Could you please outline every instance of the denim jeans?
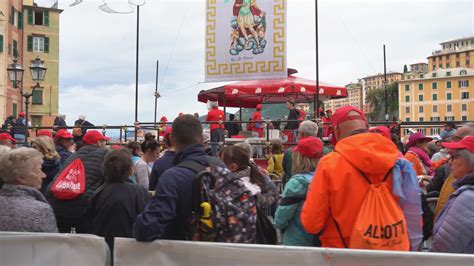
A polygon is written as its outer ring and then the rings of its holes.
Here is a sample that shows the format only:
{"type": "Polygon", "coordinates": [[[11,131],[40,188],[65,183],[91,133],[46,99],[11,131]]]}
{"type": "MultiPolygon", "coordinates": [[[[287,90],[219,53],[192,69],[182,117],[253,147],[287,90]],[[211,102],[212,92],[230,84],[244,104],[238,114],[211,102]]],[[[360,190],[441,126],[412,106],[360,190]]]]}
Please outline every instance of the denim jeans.
{"type": "Polygon", "coordinates": [[[220,142],[224,141],[224,130],[220,128],[216,129],[211,132],[211,148],[212,156],[214,156],[217,154],[219,143],[220,142]]]}

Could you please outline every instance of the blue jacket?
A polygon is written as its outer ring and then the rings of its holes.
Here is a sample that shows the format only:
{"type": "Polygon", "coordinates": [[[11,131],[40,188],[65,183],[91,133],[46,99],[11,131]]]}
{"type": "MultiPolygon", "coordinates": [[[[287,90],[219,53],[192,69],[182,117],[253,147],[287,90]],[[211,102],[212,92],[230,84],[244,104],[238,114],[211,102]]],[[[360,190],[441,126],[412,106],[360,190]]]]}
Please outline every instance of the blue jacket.
{"type": "Polygon", "coordinates": [[[160,177],[164,172],[173,166],[173,161],[175,157],[176,153],[175,151],[166,151],[164,155],[153,164],[153,166],[149,179],[149,190],[151,191],[155,191],[156,189],[157,184],[160,177]]]}
{"type": "MultiPolygon", "coordinates": [[[[300,217],[302,207],[304,203],[304,199],[299,202],[289,205],[279,205],[276,211],[274,223],[277,228],[283,231],[283,244],[293,246],[314,246],[314,240],[315,236],[305,232],[301,224],[300,217]]],[[[282,199],[289,198],[305,198],[310,183],[315,172],[310,173],[303,173],[292,176],[285,186],[282,196],[282,199]]]]}
{"type": "Polygon", "coordinates": [[[185,227],[193,209],[193,199],[194,195],[193,182],[196,173],[189,169],[181,167],[175,167],[181,162],[191,160],[199,163],[204,166],[208,166],[208,160],[206,156],[204,147],[200,144],[189,146],[179,153],[177,153],[173,163],[174,167],[165,171],[159,179],[154,197],[149,202],[146,206],[144,211],[137,217],[133,229],[133,235],[139,241],[152,241],[156,239],[165,239],[182,240],[186,239],[185,227]]]}
{"type": "Polygon", "coordinates": [[[454,182],[453,186],[456,190],[450,197],[435,222],[433,229],[433,236],[432,251],[437,252],[462,253],[467,253],[474,254],[474,203],[474,174],[470,174],[462,179],[454,182]]]}

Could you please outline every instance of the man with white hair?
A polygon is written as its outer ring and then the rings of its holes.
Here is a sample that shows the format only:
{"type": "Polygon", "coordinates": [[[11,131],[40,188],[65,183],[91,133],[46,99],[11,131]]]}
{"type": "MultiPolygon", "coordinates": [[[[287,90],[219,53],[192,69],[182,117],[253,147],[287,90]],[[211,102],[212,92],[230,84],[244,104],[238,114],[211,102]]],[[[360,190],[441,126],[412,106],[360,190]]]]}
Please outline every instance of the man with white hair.
{"type": "Polygon", "coordinates": [[[74,126],[75,127],[73,130],[73,140],[75,143],[80,142],[82,142],[82,138],[86,133],[88,129],[88,127],[94,127],[95,125],[86,120],[86,119],[85,115],[81,114],[79,115],[79,119],[75,121],[74,126]]]}
{"type": "Polygon", "coordinates": [[[217,153],[219,142],[224,141],[224,128],[225,114],[222,110],[218,109],[218,102],[209,102],[210,108],[206,118],[206,122],[211,122],[209,128],[210,126],[211,140],[211,146],[212,156],[215,156],[217,153]]]}
{"type": "MultiPolygon", "coordinates": [[[[306,120],[301,123],[298,129],[297,140],[303,139],[307,137],[317,137],[318,129],[318,125],[310,120],[306,120]]],[[[284,176],[283,177],[283,184],[284,184],[289,180],[292,175],[291,171],[292,167],[292,148],[290,148],[285,151],[283,161],[284,176]]]]}

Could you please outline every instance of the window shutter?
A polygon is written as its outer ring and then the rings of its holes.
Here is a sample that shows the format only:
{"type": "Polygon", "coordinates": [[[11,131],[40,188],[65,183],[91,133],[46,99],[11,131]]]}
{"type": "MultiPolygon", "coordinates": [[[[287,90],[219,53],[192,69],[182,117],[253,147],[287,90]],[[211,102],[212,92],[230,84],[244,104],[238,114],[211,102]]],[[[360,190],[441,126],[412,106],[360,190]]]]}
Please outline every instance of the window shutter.
{"type": "Polygon", "coordinates": [[[18,45],[16,40],[13,40],[13,56],[14,58],[18,58],[18,45]]]}
{"type": "Polygon", "coordinates": [[[2,41],[4,40],[3,35],[0,35],[0,53],[3,53],[4,42],[2,41]]]}
{"type": "Polygon", "coordinates": [[[469,87],[469,80],[466,80],[466,87],[469,87]]]}
{"type": "Polygon", "coordinates": [[[27,50],[31,52],[32,50],[33,52],[33,36],[27,36],[27,50]]]}
{"type": "Polygon", "coordinates": [[[33,24],[33,16],[34,14],[32,9],[28,9],[28,24],[31,25],[33,24]]]}
{"type": "Polygon", "coordinates": [[[18,12],[18,28],[21,29],[23,28],[23,14],[22,12],[18,12]]]}
{"type": "Polygon", "coordinates": [[[44,51],[45,53],[49,53],[49,37],[44,37],[44,51]]]}
{"type": "Polygon", "coordinates": [[[44,11],[43,13],[43,17],[44,21],[42,22],[44,22],[43,25],[45,26],[49,26],[49,11],[44,11]]]}
{"type": "Polygon", "coordinates": [[[10,21],[11,24],[14,24],[14,15],[15,11],[14,13],[15,10],[13,6],[12,6],[11,10],[10,21]]]}
{"type": "Polygon", "coordinates": [[[458,81],[458,87],[461,88],[461,81],[458,81]]]}

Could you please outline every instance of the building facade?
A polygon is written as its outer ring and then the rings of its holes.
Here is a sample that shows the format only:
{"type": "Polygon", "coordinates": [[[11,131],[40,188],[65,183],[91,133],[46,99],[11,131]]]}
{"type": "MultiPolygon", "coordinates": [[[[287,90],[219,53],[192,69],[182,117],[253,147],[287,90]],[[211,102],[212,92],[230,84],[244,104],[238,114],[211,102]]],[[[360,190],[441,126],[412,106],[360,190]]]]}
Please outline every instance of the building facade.
{"type": "MultiPolygon", "coordinates": [[[[369,113],[373,111],[374,107],[367,104],[366,99],[367,94],[370,90],[377,89],[382,89],[384,88],[385,80],[385,75],[383,74],[379,74],[375,75],[369,76],[362,78],[363,82],[363,92],[362,90],[363,96],[363,101],[364,109],[363,107],[364,112],[369,113]]],[[[391,72],[387,73],[387,86],[402,79],[403,74],[398,72],[391,72]]]]}
{"type": "Polygon", "coordinates": [[[324,101],[324,105],[326,110],[331,110],[333,113],[337,109],[341,107],[348,106],[353,106],[362,109],[363,105],[362,94],[362,84],[360,83],[351,83],[345,86],[347,90],[347,96],[346,98],[330,100],[324,101]]]}
{"type": "Polygon", "coordinates": [[[410,73],[424,73],[428,72],[428,64],[426,63],[420,62],[422,63],[418,63],[412,64],[410,66],[410,73]]]}
{"type": "Polygon", "coordinates": [[[9,10],[8,21],[0,21],[0,25],[2,29],[0,40],[4,40],[2,46],[3,50],[0,54],[3,73],[0,78],[0,118],[2,122],[8,116],[12,115],[16,117],[20,111],[25,110],[24,100],[21,95],[18,88],[14,88],[8,77],[7,69],[15,57],[25,70],[22,85],[25,90],[30,90],[35,84],[32,80],[29,68],[32,62],[38,57],[42,60],[47,69],[45,79],[30,99],[29,120],[32,126],[52,125],[54,118],[58,115],[59,65],[59,17],[62,10],[57,8],[57,1],[50,7],[39,7],[33,0],[6,0],[1,2],[2,10],[9,10]]]}
{"type": "MultiPolygon", "coordinates": [[[[426,73],[408,73],[399,83],[399,116],[402,121],[422,122],[427,121],[474,121],[474,69],[470,63],[474,58],[474,43],[470,43],[474,38],[466,38],[443,43],[440,45],[446,49],[434,52],[428,59],[428,68],[430,71],[426,73]],[[454,46],[454,43],[467,44],[463,46],[459,45],[454,46]]],[[[439,134],[440,128],[425,130],[425,134],[432,135],[439,134]]]]}

